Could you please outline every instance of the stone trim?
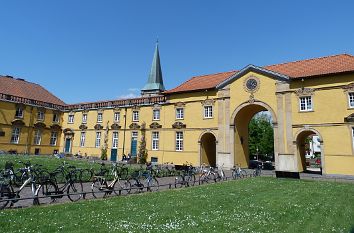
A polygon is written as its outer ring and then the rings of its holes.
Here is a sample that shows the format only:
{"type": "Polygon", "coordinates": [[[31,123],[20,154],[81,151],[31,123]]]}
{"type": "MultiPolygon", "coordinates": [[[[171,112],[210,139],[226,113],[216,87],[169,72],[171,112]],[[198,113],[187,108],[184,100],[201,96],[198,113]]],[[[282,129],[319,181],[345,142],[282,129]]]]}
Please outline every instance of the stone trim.
{"type": "Polygon", "coordinates": [[[295,89],[295,94],[300,97],[309,96],[313,96],[315,91],[315,89],[311,88],[300,88],[296,90],[295,89]]]}
{"type": "Polygon", "coordinates": [[[172,126],[172,128],[177,129],[179,129],[186,128],[186,124],[184,124],[181,122],[175,122],[172,126]]]}

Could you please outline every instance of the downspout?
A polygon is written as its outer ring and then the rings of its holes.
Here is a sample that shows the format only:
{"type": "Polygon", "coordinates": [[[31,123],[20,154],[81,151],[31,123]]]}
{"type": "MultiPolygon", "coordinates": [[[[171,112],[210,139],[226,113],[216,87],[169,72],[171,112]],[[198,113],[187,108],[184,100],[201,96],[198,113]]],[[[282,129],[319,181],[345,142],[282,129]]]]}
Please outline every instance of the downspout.
{"type": "Polygon", "coordinates": [[[30,142],[32,141],[33,125],[33,120],[34,116],[33,115],[34,108],[32,105],[30,113],[30,119],[28,127],[28,131],[26,132],[28,132],[26,144],[25,149],[25,154],[29,154],[31,148],[30,147],[30,142]]]}
{"type": "Polygon", "coordinates": [[[126,121],[127,109],[125,106],[124,121],[123,136],[123,150],[122,157],[125,153],[125,142],[126,128],[126,121]]]}

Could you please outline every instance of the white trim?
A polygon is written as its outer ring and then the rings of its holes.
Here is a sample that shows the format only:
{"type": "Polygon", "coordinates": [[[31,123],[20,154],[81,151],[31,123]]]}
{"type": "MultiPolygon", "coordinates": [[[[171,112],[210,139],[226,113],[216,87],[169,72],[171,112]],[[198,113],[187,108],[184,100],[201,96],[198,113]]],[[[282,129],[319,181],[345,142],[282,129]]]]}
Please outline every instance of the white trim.
{"type": "Polygon", "coordinates": [[[354,108],[354,92],[348,92],[348,104],[349,108],[354,108]]]}
{"type": "Polygon", "coordinates": [[[300,96],[299,99],[299,111],[302,112],[306,112],[313,111],[313,100],[312,96],[300,96]],[[302,107],[303,105],[304,109],[302,109],[302,107]],[[302,101],[303,100],[305,101],[302,101]]]}
{"type": "Polygon", "coordinates": [[[112,149],[117,149],[118,147],[118,137],[119,139],[118,131],[113,131],[112,134],[112,149]]]}
{"type": "Polygon", "coordinates": [[[15,144],[19,144],[20,138],[21,129],[18,127],[14,127],[12,131],[10,142],[10,143],[15,144]]]}
{"type": "Polygon", "coordinates": [[[159,137],[160,139],[159,135],[160,136],[158,131],[152,131],[151,134],[152,134],[151,137],[151,144],[152,142],[151,146],[152,150],[156,151],[159,150],[159,137]]]}
{"type": "Polygon", "coordinates": [[[175,117],[177,120],[183,120],[184,118],[184,114],[185,116],[184,112],[184,108],[182,107],[177,107],[175,113],[176,114],[175,117]]]}
{"type": "Polygon", "coordinates": [[[85,147],[86,133],[87,132],[81,132],[80,139],[80,147],[85,147]]]}
{"type": "Polygon", "coordinates": [[[175,138],[176,136],[175,146],[175,150],[178,151],[183,151],[184,147],[184,132],[182,131],[176,131],[175,138]]]}

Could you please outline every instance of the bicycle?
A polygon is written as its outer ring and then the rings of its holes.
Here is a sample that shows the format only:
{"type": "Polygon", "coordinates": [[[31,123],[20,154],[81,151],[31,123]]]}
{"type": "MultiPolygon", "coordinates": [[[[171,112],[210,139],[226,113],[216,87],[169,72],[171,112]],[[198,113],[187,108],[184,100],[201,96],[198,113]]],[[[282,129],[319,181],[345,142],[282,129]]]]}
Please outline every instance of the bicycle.
{"type": "Polygon", "coordinates": [[[136,172],[135,172],[129,181],[131,183],[132,191],[136,192],[140,192],[143,191],[144,188],[147,188],[147,191],[158,191],[159,189],[159,183],[155,176],[154,177],[150,169],[143,172],[144,171],[140,170],[136,172]]]}
{"type": "MultiPolygon", "coordinates": [[[[22,177],[28,177],[19,188],[15,191],[11,182],[13,174],[9,173],[5,170],[5,172],[1,175],[0,190],[0,209],[4,209],[10,202],[10,208],[15,203],[19,201],[21,191],[28,185],[30,184],[32,193],[34,198],[33,201],[34,206],[39,204],[38,198],[40,191],[46,191],[53,186],[45,184],[36,185],[36,181],[34,169],[29,162],[24,163],[25,167],[20,169],[22,173],[22,177]]],[[[18,162],[21,163],[23,162],[18,162]]]]}
{"type": "Polygon", "coordinates": [[[236,164],[236,166],[235,166],[231,169],[232,171],[232,178],[234,179],[243,178],[247,177],[247,172],[245,170],[241,169],[240,164],[236,164]]]}
{"type": "Polygon", "coordinates": [[[187,165],[183,171],[182,174],[178,175],[175,179],[175,188],[179,188],[183,186],[187,187],[192,186],[194,186],[196,181],[195,172],[195,170],[193,166],[191,165],[187,165]]]}
{"type": "Polygon", "coordinates": [[[216,181],[221,181],[226,180],[226,177],[224,172],[223,167],[224,164],[223,163],[221,167],[217,167],[215,168],[216,170],[216,181]]]}
{"type": "Polygon", "coordinates": [[[131,190],[131,186],[130,182],[126,179],[123,183],[121,179],[123,173],[124,176],[125,174],[125,169],[122,168],[124,167],[118,168],[121,167],[116,164],[118,163],[113,163],[112,166],[112,174],[114,175],[114,179],[108,185],[107,179],[103,176],[94,176],[93,181],[91,186],[92,194],[95,198],[104,198],[113,193],[117,195],[122,194],[129,194],[131,190]],[[120,189],[116,189],[116,184],[118,184],[118,188],[120,189]]]}
{"type": "Polygon", "coordinates": [[[201,173],[199,179],[199,184],[207,183],[212,180],[215,182],[216,182],[216,177],[215,173],[214,168],[211,167],[207,168],[204,166],[202,166],[201,169],[201,173]]]}
{"type": "Polygon", "coordinates": [[[261,164],[257,164],[257,166],[253,173],[253,177],[261,176],[262,166],[261,164]]]}

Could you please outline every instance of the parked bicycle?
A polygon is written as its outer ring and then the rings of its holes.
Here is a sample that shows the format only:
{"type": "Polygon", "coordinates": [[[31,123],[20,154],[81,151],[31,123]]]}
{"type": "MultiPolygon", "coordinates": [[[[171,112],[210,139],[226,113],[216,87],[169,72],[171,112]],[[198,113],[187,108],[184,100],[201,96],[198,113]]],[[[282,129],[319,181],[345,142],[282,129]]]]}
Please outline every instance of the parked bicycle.
{"type": "Polygon", "coordinates": [[[207,183],[212,182],[216,182],[216,173],[214,168],[212,167],[207,168],[206,166],[202,166],[201,171],[201,173],[199,177],[199,184],[207,183]]]}
{"type": "Polygon", "coordinates": [[[253,176],[256,177],[257,176],[261,176],[262,166],[262,164],[258,164],[256,168],[253,173],[253,176]]]}
{"type": "Polygon", "coordinates": [[[245,170],[241,169],[241,168],[240,164],[236,164],[236,166],[235,166],[231,169],[232,171],[232,178],[234,179],[243,178],[247,177],[247,172],[245,170]]]}
{"type": "Polygon", "coordinates": [[[147,170],[145,171],[139,170],[134,173],[129,181],[131,184],[131,192],[142,192],[146,187],[147,191],[158,191],[159,189],[159,183],[155,176],[154,177],[151,170],[147,170]]]}
{"type": "Polygon", "coordinates": [[[193,166],[189,164],[188,166],[187,164],[182,172],[182,173],[175,178],[175,188],[179,188],[183,186],[187,187],[190,186],[194,186],[196,181],[195,172],[195,170],[193,166]]]}
{"type": "Polygon", "coordinates": [[[114,178],[109,184],[105,176],[94,176],[93,181],[91,187],[92,191],[92,195],[96,198],[102,198],[112,194],[113,193],[117,195],[122,194],[129,194],[131,190],[131,185],[129,181],[127,180],[122,180],[122,177],[126,179],[128,171],[126,167],[119,166],[117,163],[113,163],[112,166],[112,173],[114,177],[114,178]]]}

